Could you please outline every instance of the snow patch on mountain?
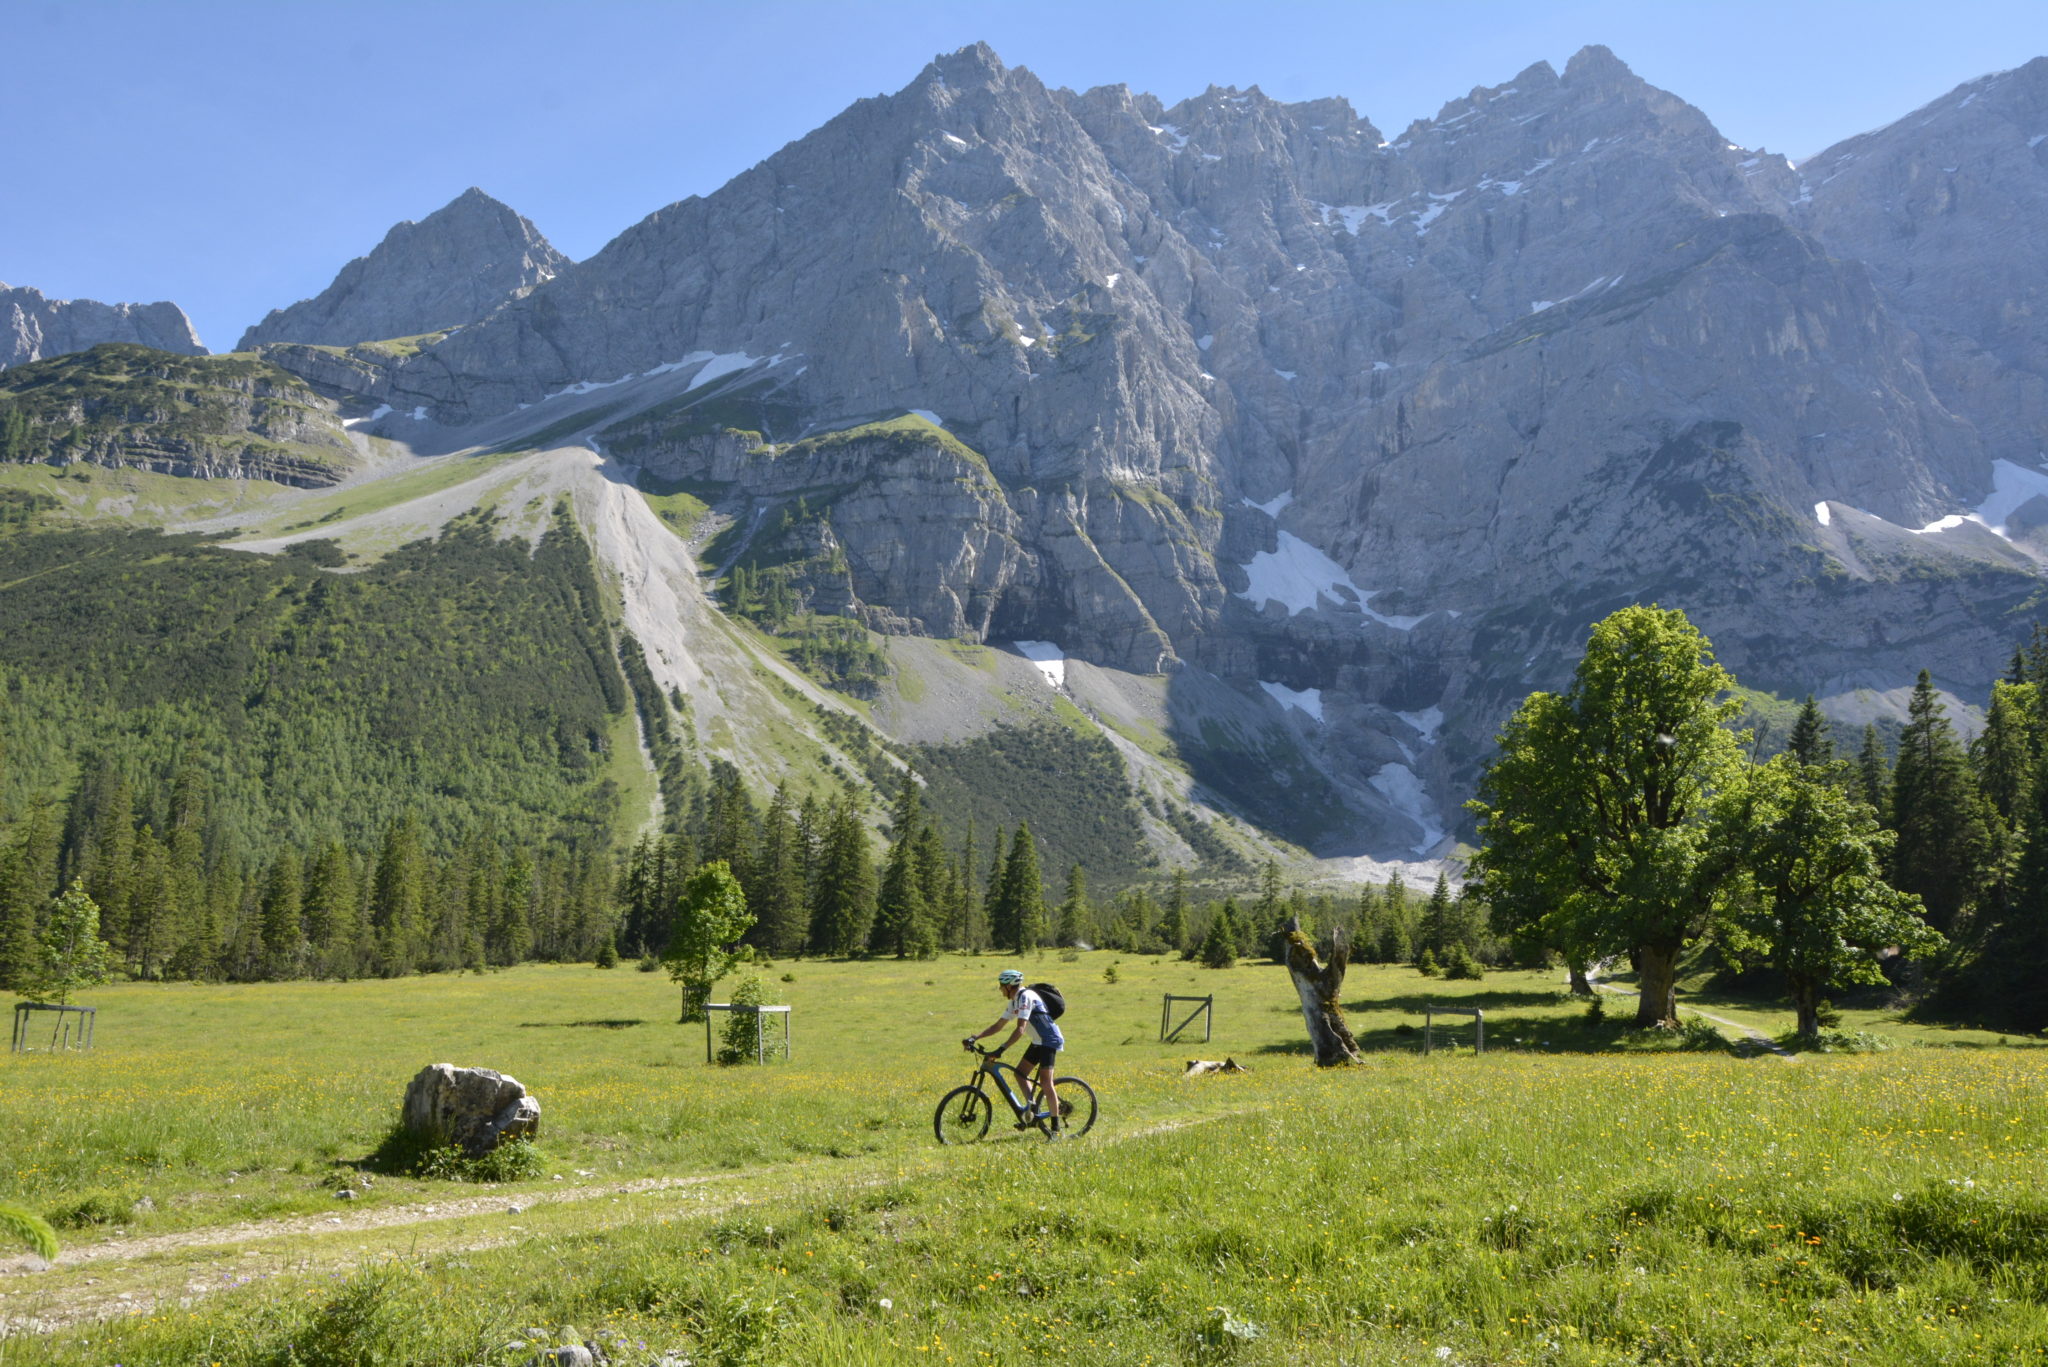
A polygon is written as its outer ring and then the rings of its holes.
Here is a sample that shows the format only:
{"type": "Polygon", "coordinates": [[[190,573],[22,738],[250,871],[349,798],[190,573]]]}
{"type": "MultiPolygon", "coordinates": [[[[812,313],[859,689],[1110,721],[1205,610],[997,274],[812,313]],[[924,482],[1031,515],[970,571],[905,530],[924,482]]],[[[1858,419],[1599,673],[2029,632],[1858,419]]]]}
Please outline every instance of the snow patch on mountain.
{"type": "Polygon", "coordinates": [[[1033,663],[1055,689],[1064,689],[1066,661],[1063,650],[1054,643],[1042,641],[1020,641],[1013,642],[1016,650],[1033,663]]]}
{"type": "Polygon", "coordinates": [[[1386,799],[1396,812],[1412,821],[1420,829],[1422,837],[1411,849],[1414,854],[1424,854],[1440,842],[1445,834],[1440,816],[1417,775],[1406,764],[1388,763],[1374,773],[1367,782],[1386,799]]]}
{"type": "Polygon", "coordinates": [[[1280,705],[1297,709],[1320,722],[1324,720],[1321,690],[1313,688],[1302,690],[1296,690],[1278,682],[1260,681],[1260,687],[1280,705]]]}
{"type": "Polygon", "coordinates": [[[1322,551],[1292,533],[1282,531],[1277,534],[1278,550],[1258,552],[1245,566],[1249,580],[1248,590],[1236,595],[1258,605],[1277,601],[1292,615],[1317,607],[1323,598],[1355,606],[1369,618],[1397,630],[1408,631],[1424,618],[1417,616],[1391,616],[1375,611],[1368,605],[1374,591],[1361,590],[1344,569],[1322,551]]]}
{"type": "Polygon", "coordinates": [[[1446,718],[1440,707],[1432,706],[1417,712],[1396,712],[1396,716],[1416,730],[1424,744],[1434,744],[1437,739],[1437,733],[1446,718]]]}
{"type": "Polygon", "coordinates": [[[2048,496],[2048,472],[2028,468],[2001,458],[1993,461],[1993,488],[1989,496],[1975,510],[1947,515],[1919,528],[1910,529],[1921,535],[1933,534],[1953,529],[1969,522],[1977,523],[2000,537],[2010,539],[2008,527],[2013,515],[2023,506],[2035,498],[2048,496]]]}

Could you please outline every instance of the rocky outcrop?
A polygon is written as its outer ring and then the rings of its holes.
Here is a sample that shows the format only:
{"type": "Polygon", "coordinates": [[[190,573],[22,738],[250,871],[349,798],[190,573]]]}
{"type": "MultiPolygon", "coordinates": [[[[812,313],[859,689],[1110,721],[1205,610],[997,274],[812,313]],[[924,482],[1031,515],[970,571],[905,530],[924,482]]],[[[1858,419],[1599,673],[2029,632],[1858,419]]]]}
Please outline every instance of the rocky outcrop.
{"type": "Polygon", "coordinates": [[[185,313],[176,305],[168,302],[110,305],[87,299],[49,300],[34,288],[9,286],[0,281],[0,369],[83,350],[104,343],[130,343],[182,355],[207,354],[185,313]]]}
{"type": "Polygon", "coordinates": [[[180,357],[134,345],[107,344],[79,353],[10,369],[0,376],[0,414],[19,418],[19,429],[6,434],[5,459],[63,464],[82,462],[200,478],[252,478],[302,486],[326,486],[341,480],[355,464],[358,454],[337,404],[296,377],[266,362],[240,357],[180,357]]]}
{"type": "Polygon", "coordinates": [[[236,348],[245,351],[266,343],[307,343],[341,347],[381,339],[415,338],[468,325],[562,273],[570,264],[522,215],[473,187],[422,221],[398,223],[368,255],[349,262],[321,295],[272,312],[244,333],[236,348]]]}
{"type": "Polygon", "coordinates": [[[508,1140],[538,1136],[541,1105],[516,1079],[490,1069],[460,1068],[446,1062],[424,1067],[409,1083],[402,1104],[402,1127],[434,1146],[458,1145],[471,1157],[483,1156],[508,1140]]]}

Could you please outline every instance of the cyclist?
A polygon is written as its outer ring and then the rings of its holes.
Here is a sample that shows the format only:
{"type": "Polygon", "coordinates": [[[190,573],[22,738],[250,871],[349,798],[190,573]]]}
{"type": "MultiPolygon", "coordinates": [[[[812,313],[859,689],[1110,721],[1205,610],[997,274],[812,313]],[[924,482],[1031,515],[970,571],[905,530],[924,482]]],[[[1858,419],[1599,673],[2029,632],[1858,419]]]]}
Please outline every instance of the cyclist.
{"type": "MultiPolygon", "coordinates": [[[[1026,1086],[1025,1103],[1032,1101],[1031,1076],[1035,1065],[1039,1080],[1037,1091],[1043,1098],[1043,1109],[1016,1124],[1019,1130],[1059,1114],[1059,1103],[1054,1084],[1054,1066],[1057,1054],[1064,1044],[1063,1035],[1048,1013],[1040,995],[1023,986],[1023,974],[1015,968],[1001,970],[997,986],[1008,1002],[1003,1012],[991,1026],[963,1040],[963,1047],[972,1050],[976,1041],[998,1032],[1007,1021],[1013,1023],[1010,1035],[993,1052],[999,1055],[1027,1028],[1033,1040],[1025,1052],[1017,1074],[1026,1086]]],[[[1061,1128],[1055,1120],[1051,1138],[1062,1138],[1061,1128]]]]}

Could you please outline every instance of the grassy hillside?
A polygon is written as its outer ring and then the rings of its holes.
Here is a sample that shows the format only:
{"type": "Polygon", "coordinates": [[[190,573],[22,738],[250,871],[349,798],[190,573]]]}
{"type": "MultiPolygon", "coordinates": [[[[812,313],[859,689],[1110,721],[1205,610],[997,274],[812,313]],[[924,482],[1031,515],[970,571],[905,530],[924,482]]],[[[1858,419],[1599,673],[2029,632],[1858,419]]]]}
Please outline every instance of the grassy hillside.
{"type": "Polygon", "coordinates": [[[73,1327],[7,1343],[36,1363],[515,1363],[574,1335],[637,1367],[673,1353],[701,1363],[975,1361],[1024,1348],[1065,1361],[1548,1365],[2020,1363],[2048,1342],[2045,1051],[1958,1034],[1965,1047],[1801,1059],[1669,1052],[1668,1041],[1589,1027],[1547,974],[1443,984],[1401,969],[1353,969],[1344,999],[1372,1052],[1360,1068],[1311,1070],[1291,986],[1276,968],[1213,972],[1162,960],[1090,954],[1033,969],[1066,989],[1067,1071],[1095,1083],[1103,1108],[1094,1133],[1058,1146],[1001,1129],[977,1148],[938,1148],[930,1134],[932,1105],[971,1072],[954,1041],[995,1015],[994,958],[903,964],[799,964],[762,973],[768,999],[794,1005],[794,1059],[771,1068],[706,1066],[701,1027],[673,1025],[674,991],[661,976],[571,968],[350,984],[104,989],[95,1054],[0,1056],[1,1196],[54,1216],[72,1248],[102,1256],[5,1281],[0,1316],[38,1315],[73,1327]],[[364,1171],[411,1073],[435,1057],[503,1068],[544,1103],[539,1175],[492,1189],[364,1171]],[[1458,1000],[1487,1008],[1491,1049],[1414,1050],[1422,1003],[1458,1000]],[[1215,993],[1217,1036],[1208,1046],[1156,1042],[1161,991],[1215,993]],[[1194,1054],[1249,1062],[1251,1074],[1183,1081],[1179,1063],[1194,1054]]]}
{"type": "Polygon", "coordinates": [[[264,361],[245,356],[186,357],[128,344],[106,344],[83,351],[8,369],[0,375],[0,461],[87,462],[210,477],[264,478],[301,485],[333,484],[355,463],[355,452],[332,404],[298,378],[264,361]]]}

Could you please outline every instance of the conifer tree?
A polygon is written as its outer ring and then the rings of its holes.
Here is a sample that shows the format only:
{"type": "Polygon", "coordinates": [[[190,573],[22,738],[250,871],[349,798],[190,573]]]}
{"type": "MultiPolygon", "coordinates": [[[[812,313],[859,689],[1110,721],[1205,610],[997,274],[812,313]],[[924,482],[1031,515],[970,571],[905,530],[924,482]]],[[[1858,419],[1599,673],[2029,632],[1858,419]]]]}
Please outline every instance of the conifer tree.
{"type": "Polygon", "coordinates": [[[1362,962],[1385,962],[1382,957],[1384,928],[1382,903],[1371,884],[1362,884],[1352,914],[1354,950],[1353,957],[1362,962]]]}
{"type": "Polygon", "coordinates": [[[396,976],[413,971],[417,962],[426,907],[425,873],[416,818],[408,811],[387,828],[374,875],[370,902],[369,927],[374,969],[380,976],[396,976]]]}
{"type": "Polygon", "coordinates": [[[261,907],[262,966],[264,978],[279,980],[296,976],[300,971],[305,939],[303,924],[303,887],[299,860],[296,854],[286,850],[273,861],[265,879],[261,907]]]}
{"type": "Polygon", "coordinates": [[[1812,694],[1808,693],[1788,739],[1787,750],[1801,763],[1807,765],[1825,765],[1833,760],[1833,744],[1829,736],[1829,725],[1812,694]]]}
{"type": "Polygon", "coordinates": [[[1284,962],[1286,952],[1283,926],[1289,915],[1283,896],[1280,866],[1276,860],[1268,859],[1262,867],[1260,877],[1260,895],[1252,910],[1251,923],[1259,929],[1257,940],[1275,962],[1284,962]]]}
{"type": "Polygon", "coordinates": [[[492,963],[507,966],[523,962],[531,952],[533,943],[533,913],[538,887],[537,873],[528,851],[522,848],[515,851],[506,867],[497,923],[487,949],[492,963]]]}
{"type": "Polygon", "coordinates": [[[876,901],[876,911],[869,949],[877,954],[890,954],[899,959],[908,957],[921,937],[921,927],[926,918],[926,910],[915,867],[912,826],[898,827],[903,833],[889,848],[876,901]]]}
{"type": "Polygon", "coordinates": [[[43,914],[54,890],[58,858],[58,828],[49,809],[36,805],[19,824],[0,858],[0,988],[17,986],[26,981],[39,960],[43,914]]]}
{"type": "Polygon", "coordinates": [[[1856,763],[1857,794],[1879,814],[1880,820],[1889,824],[1892,783],[1891,762],[1875,724],[1866,724],[1856,763]]]}
{"type": "Polygon", "coordinates": [[[1082,943],[1085,937],[1091,933],[1088,928],[1094,916],[1087,900],[1085,875],[1081,866],[1077,863],[1070,866],[1063,899],[1058,909],[1054,938],[1055,944],[1061,947],[1072,947],[1082,943]]]}
{"type": "Polygon", "coordinates": [[[2027,683],[1994,682],[1983,731],[1969,749],[1980,790],[2009,829],[2023,820],[2035,763],[2034,738],[2037,685],[2027,683]]]}
{"type": "MultiPolygon", "coordinates": [[[[1969,973],[1970,1000],[1973,1011],[2004,1027],[2032,1032],[2048,1029],[2048,840],[2037,837],[2026,840],[2002,921],[1990,931],[1984,952],[1978,956],[1969,973]]],[[[2031,832],[2048,831],[2048,753],[2042,754],[2031,780],[2022,824],[2031,832]]]]}
{"type": "MultiPolygon", "coordinates": [[[[160,977],[164,963],[175,950],[179,918],[169,866],[168,851],[147,825],[137,832],[131,844],[135,862],[131,874],[118,882],[127,905],[127,961],[131,972],[144,980],[160,977]]],[[[238,965],[240,977],[255,977],[253,963],[238,965]]]]}
{"type": "Polygon", "coordinates": [[[778,786],[761,820],[748,889],[749,905],[757,919],[747,934],[749,943],[778,955],[799,952],[807,936],[809,912],[799,824],[786,784],[778,786]]]}
{"type": "Polygon", "coordinates": [[[875,878],[866,834],[849,799],[843,796],[836,800],[827,816],[812,892],[811,946],[815,952],[841,956],[858,954],[865,949],[875,915],[875,878]]]}
{"type": "Polygon", "coordinates": [[[1453,946],[1460,942],[1453,924],[1453,903],[1446,875],[1440,872],[1432,892],[1421,914],[1420,923],[1419,949],[1433,954],[1439,963],[1446,961],[1453,946]]]}
{"type": "Polygon", "coordinates": [[[1950,933],[1976,898],[1993,842],[1985,821],[1985,809],[1960,744],[1935,693],[1928,671],[1922,670],[1909,703],[1909,720],[1901,735],[1890,805],[1892,825],[1899,835],[1890,860],[1890,882],[1901,891],[1921,897],[1929,923],[1944,934],[1950,933]]]}
{"type": "Polygon", "coordinates": [[[1412,909],[1409,904],[1404,877],[1396,869],[1390,875],[1383,891],[1381,920],[1382,924],[1381,963],[1408,963],[1418,952],[1412,909]]]}
{"type": "Polygon", "coordinates": [[[345,846],[331,842],[318,856],[306,878],[303,901],[308,936],[317,972],[324,976],[351,977],[359,970],[356,959],[358,887],[354,864],[345,846]]]}
{"type": "Polygon", "coordinates": [[[1199,950],[1199,960],[1206,967],[1219,969],[1232,967],[1239,956],[1239,920],[1234,899],[1227,898],[1212,918],[1199,950]]]}
{"type": "Polygon", "coordinates": [[[915,933],[916,943],[929,948],[929,954],[913,950],[915,957],[929,957],[943,946],[951,917],[954,897],[952,864],[947,855],[943,839],[936,825],[927,820],[922,823],[912,844],[912,860],[915,878],[923,904],[923,914],[915,933]]]}
{"type": "MultiPolygon", "coordinates": [[[[97,905],[100,921],[100,931],[119,959],[133,959],[130,943],[130,889],[136,866],[136,833],[132,788],[125,776],[110,773],[100,781],[105,797],[86,817],[92,831],[92,844],[86,858],[84,891],[97,905]]],[[[87,789],[81,785],[80,797],[90,802],[87,789]]]]}
{"type": "Polygon", "coordinates": [[[706,797],[702,857],[706,862],[725,861],[731,873],[745,884],[754,856],[753,841],[758,822],[754,803],[737,768],[725,760],[714,760],[711,765],[710,787],[706,797]]]}
{"type": "Polygon", "coordinates": [[[981,883],[978,877],[978,848],[975,822],[971,815],[967,819],[958,860],[953,870],[953,892],[945,939],[949,948],[977,951],[986,946],[988,937],[981,883]]]}
{"type": "Polygon", "coordinates": [[[1157,942],[1170,954],[1181,954],[1189,944],[1189,902],[1185,868],[1176,868],[1162,915],[1154,932],[1157,942]]]}
{"type": "MultiPolygon", "coordinates": [[[[1001,884],[1003,913],[1011,938],[1008,945],[999,940],[996,947],[1024,954],[1038,948],[1046,938],[1046,917],[1043,888],[1035,845],[1027,824],[1020,822],[1013,836],[1009,858],[1004,865],[1001,884]]],[[[997,919],[991,910],[992,928],[997,919]]]]}

